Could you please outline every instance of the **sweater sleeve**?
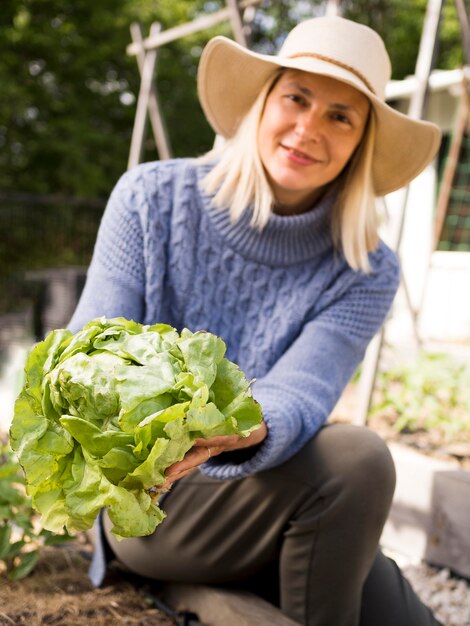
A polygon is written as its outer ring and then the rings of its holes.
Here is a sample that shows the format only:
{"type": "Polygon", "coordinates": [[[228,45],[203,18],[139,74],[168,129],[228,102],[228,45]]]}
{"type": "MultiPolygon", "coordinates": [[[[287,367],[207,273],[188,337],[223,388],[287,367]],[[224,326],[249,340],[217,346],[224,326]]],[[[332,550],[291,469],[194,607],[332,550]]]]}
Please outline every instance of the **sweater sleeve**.
{"type": "Polygon", "coordinates": [[[139,182],[139,168],[123,175],[112,192],[101,222],[97,237],[92,260],[88,270],[86,283],[77,307],[68,326],[71,331],[75,332],[92,319],[102,316],[110,317],[121,316],[141,322],[144,309],[145,285],[145,272],[143,252],[143,239],[141,219],[142,207],[145,203],[139,182]]]}
{"type": "Polygon", "coordinates": [[[203,471],[216,479],[239,478],[283,463],[296,453],[317,431],[325,423],[349,380],[362,360],[369,342],[382,325],[391,306],[399,283],[398,261],[394,253],[382,245],[381,249],[372,255],[373,273],[366,275],[362,274],[345,292],[306,323],[300,334],[264,377],[254,383],[253,394],[262,407],[264,418],[268,428],[268,436],[249,458],[225,458],[223,454],[203,465],[203,471]]]}

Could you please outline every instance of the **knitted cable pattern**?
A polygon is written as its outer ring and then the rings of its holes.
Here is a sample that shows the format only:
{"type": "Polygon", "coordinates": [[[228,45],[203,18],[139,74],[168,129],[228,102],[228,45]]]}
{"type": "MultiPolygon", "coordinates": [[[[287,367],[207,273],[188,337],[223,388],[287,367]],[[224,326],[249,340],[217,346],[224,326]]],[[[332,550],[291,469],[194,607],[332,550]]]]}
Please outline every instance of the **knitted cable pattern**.
{"type": "Polygon", "coordinates": [[[92,318],[100,315],[129,317],[143,323],[167,322],[178,328],[205,329],[222,337],[227,345],[227,357],[238,363],[249,379],[256,378],[253,388],[254,397],[260,402],[270,432],[263,444],[240,455],[223,454],[203,465],[203,471],[216,478],[238,478],[281,463],[297,452],[327,419],[344,387],[362,359],[369,341],[381,326],[393,300],[399,281],[398,261],[394,253],[382,243],[370,256],[371,274],[353,271],[333,248],[330,233],[330,215],[335,196],[334,185],[310,212],[288,217],[272,216],[262,233],[251,228],[248,208],[237,223],[231,224],[227,211],[214,209],[210,198],[202,192],[200,182],[209,167],[189,159],[143,164],[124,175],[112,194],[101,225],[85,289],[69,328],[75,331],[92,318]]]}

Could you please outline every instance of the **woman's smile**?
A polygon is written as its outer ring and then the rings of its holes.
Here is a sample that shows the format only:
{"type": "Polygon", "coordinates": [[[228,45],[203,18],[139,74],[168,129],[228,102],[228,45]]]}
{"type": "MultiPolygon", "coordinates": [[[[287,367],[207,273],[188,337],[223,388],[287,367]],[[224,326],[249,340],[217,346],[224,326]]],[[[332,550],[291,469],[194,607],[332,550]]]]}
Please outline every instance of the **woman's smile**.
{"type": "Polygon", "coordinates": [[[320,160],[300,150],[290,146],[280,143],[280,147],[284,150],[286,158],[298,165],[303,166],[309,166],[321,162],[320,160]]]}

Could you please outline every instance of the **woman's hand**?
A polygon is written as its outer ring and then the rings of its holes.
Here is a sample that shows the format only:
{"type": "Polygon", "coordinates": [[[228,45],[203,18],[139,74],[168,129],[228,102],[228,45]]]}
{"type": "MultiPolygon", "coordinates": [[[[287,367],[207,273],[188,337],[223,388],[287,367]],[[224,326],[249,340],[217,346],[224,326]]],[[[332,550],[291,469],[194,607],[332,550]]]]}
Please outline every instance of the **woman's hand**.
{"type": "Polygon", "coordinates": [[[211,458],[225,452],[254,446],[262,442],[267,437],[267,428],[264,420],[258,429],[254,431],[247,437],[242,437],[237,435],[217,436],[207,439],[197,439],[191,449],[186,454],[182,460],[168,467],[165,473],[167,479],[163,486],[159,486],[159,490],[167,490],[173,482],[180,479],[196,470],[199,466],[206,462],[211,458]]]}

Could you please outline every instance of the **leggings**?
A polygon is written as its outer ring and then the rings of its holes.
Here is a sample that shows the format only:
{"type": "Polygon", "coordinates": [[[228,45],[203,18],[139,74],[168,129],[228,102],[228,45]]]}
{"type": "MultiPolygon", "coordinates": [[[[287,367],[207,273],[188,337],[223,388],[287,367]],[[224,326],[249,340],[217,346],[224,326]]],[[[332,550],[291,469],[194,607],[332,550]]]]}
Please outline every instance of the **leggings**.
{"type": "Polygon", "coordinates": [[[305,626],[438,626],[438,622],[416,596],[394,562],[379,552],[379,539],[390,508],[395,484],[395,471],[391,456],[384,442],[368,428],[345,425],[331,425],[325,427],[298,453],[284,464],[243,479],[220,481],[212,479],[197,471],[175,483],[164,503],[167,517],[152,536],[117,541],[110,533],[111,523],[105,514],[103,520],[105,537],[117,558],[134,573],[157,580],[230,586],[249,590],[272,602],[293,620],[305,626]]]}

